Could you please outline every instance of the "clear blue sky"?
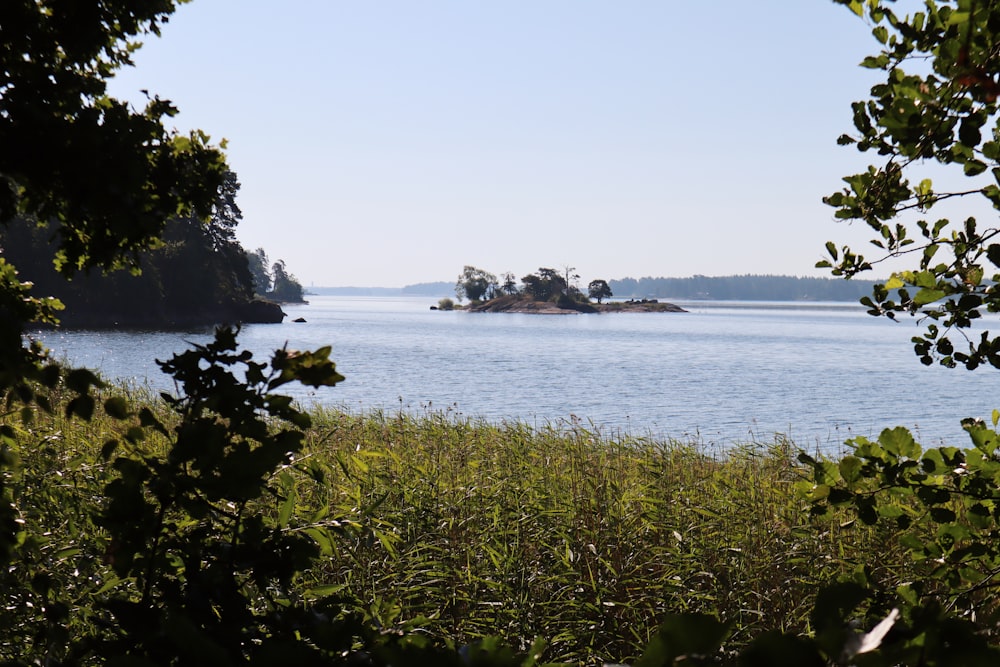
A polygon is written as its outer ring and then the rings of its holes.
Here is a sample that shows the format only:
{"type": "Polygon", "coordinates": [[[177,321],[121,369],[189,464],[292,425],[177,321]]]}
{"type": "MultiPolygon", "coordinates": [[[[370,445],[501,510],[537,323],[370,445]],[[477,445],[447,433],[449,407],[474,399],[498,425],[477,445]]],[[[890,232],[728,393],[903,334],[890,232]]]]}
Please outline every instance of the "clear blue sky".
{"type": "Polygon", "coordinates": [[[585,282],[595,278],[763,273],[826,275],[812,268],[828,240],[863,244],[866,230],[837,223],[820,198],[840,187],[840,177],[864,168],[869,156],[835,144],[836,136],[851,129],[850,102],[864,98],[874,77],[856,64],[877,46],[863,21],[828,0],[679,2],[667,0],[288,0],[193,0],[136,54],[136,66],[117,75],[111,93],[141,101],[140,88],[173,101],[182,111],[174,120],[179,129],[199,128],[229,143],[228,160],[242,182],[240,239],[248,249],[263,247],[307,285],[393,286],[456,278],[465,264],[521,276],[542,266],[575,267],[585,282]]]}

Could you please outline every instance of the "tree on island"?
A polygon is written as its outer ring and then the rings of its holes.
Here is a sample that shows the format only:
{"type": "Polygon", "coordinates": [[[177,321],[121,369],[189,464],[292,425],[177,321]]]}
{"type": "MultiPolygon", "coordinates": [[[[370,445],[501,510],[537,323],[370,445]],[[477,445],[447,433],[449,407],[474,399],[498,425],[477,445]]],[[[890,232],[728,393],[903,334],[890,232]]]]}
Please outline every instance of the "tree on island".
{"type": "Polygon", "coordinates": [[[460,302],[464,298],[472,302],[479,301],[485,298],[492,298],[497,290],[497,279],[495,275],[467,264],[459,276],[455,286],[455,293],[460,302]]]}
{"type": "MultiPolygon", "coordinates": [[[[586,302],[588,298],[574,284],[580,277],[575,268],[567,266],[560,270],[541,266],[536,273],[527,274],[521,280],[522,286],[519,290],[513,274],[509,272],[502,274],[503,283],[499,286],[494,275],[471,265],[466,265],[459,277],[455,289],[459,300],[466,298],[474,302],[486,299],[493,299],[503,295],[513,297],[518,295],[537,301],[557,300],[571,302],[586,302]]],[[[610,286],[603,279],[591,282],[589,289],[589,297],[599,301],[612,295],[610,286]]]]}
{"type": "Polygon", "coordinates": [[[504,279],[500,289],[501,292],[508,295],[513,295],[517,294],[519,290],[517,284],[516,279],[514,274],[510,272],[506,272],[500,276],[504,279]]]}
{"type": "Polygon", "coordinates": [[[528,274],[520,279],[524,286],[524,293],[533,298],[540,301],[547,301],[564,293],[568,286],[566,279],[556,269],[540,267],[537,273],[528,274]]]}
{"type": "Polygon", "coordinates": [[[590,299],[595,299],[600,305],[603,299],[612,297],[613,295],[611,288],[605,280],[601,279],[597,279],[590,282],[588,286],[588,295],[590,299]]]}

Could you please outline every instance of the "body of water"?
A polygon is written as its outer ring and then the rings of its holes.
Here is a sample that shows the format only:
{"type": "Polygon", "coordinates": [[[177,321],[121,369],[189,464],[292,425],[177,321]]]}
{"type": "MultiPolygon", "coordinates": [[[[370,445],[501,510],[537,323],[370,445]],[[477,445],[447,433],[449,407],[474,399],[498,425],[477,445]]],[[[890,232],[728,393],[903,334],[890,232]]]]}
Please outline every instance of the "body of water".
{"type": "MultiPolygon", "coordinates": [[[[736,442],[773,441],[776,434],[788,435],[800,446],[832,448],[855,435],[876,436],[883,428],[901,425],[912,429],[923,444],[968,444],[959,423],[964,416],[988,419],[997,401],[998,372],[985,367],[975,372],[920,365],[908,340],[919,330],[912,319],[897,323],[870,317],[854,304],[683,303],[691,312],[584,315],[542,315],[430,311],[435,299],[314,296],[308,305],[284,306],[288,316],[282,325],[247,325],[239,335],[243,346],[262,356],[286,344],[291,348],[312,349],[331,344],[338,369],[348,379],[332,389],[281,388],[301,399],[358,412],[370,410],[443,411],[495,421],[516,420],[538,425],[578,421],[607,433],[697,440],[720,447],[736,442]]],[[[153,361],[212,338],[210,330],[182,332],[54,331],[35,334],[50,348],[73,363],[98,369],[106,376],[172,390],[170,381],[153,361]]]]}

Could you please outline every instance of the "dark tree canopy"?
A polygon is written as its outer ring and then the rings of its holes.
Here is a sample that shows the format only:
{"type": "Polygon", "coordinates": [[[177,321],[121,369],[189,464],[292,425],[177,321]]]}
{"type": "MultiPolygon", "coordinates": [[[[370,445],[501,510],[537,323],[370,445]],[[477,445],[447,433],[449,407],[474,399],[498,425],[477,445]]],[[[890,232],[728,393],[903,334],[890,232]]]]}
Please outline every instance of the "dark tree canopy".
{"type": "Polygon", "coordinates": [[[274,300],[282,302],[302,302],[304,298],[302,285],[299,282],[287,269],[285,262],[279,259],[272,266],[271,272],[272,278],[272,285],[271,289],[265,296],[274,300]]]}
{"type": "Polygon", "coordinates": [[[222,155],[200,131],[182,136],[164,124],[177,110],[167,101],[152,96],[144,109],[138,111],[106,94],[106,81],[117,69],[130,63],[135,38],[156,33],[175,8],[174,0],[95,0],[87,2],[58,2],[54,0],[5,0],[0,5],[0,223],[19,215],[52,222],[57,241],[59,267],[67,273],[90,266],[113,266],[130,261],[159,234],[168,218],[209,215],[226,172],[222,155]]]}
{"type": "Polygon", "coordinates": [[[590,299],[595,299],[600,304],[603,299],[612,297],[613,295],[611,288],[605,280],[601,279],[597,279],[590,282],[588,286],[588,295],[590,299]]]}
{"type": "MultiPolygon", "coordinates": [[[[49,258],[65,274],[93,267],[109,269],[137,262],[138,253],[156,244],[168,220],[189,217],[206,220],[218,198],[227,168],[221,152],[199,131],[183,136],[165,124],[177,111],[169,102],[152,96],[144,109],[138,111],[106,94],[106,81],[118,68],[130,64],[137,38],[156,33],[176,7],[174,0],[96,0],[85,2],[50,0],[6,0],[0,3],[0,226],[17,219],[43,221],[49,228],[56,254],[49,258]]],[[[39,345],[24,343],[23,332],[28,322],[52,322],[58,305],[35,296],[6,257],[0,256],[0,396],[12,389],[25,400],[35,394],[30,381],[38,379],[50,385],[58,375],[42,369],[47,360],[39,345]]]]}
{"type": "Polygon", "coordinates": [[[271,289],[272,279],[269,260],[266,252],[264,248],[257,248],[254,252],[247,253],[248,267],[251,274],[253,287],[255,294],[263,296],[271,289]]]}
{"type": "Polygon", "coordinates": [[[455,288],[456,295],[460,300],[466,298],[470,301],[478,301],[484,298],[491,298],[497,289],[497,279],[495,275],[467,264],[458,278],[455,288]]]}
{"type": "Polygon", "coordinates": [[[195,217],[175,218],[167,221],[157,247],[138,253],[137,260],[141,274],[123,270],[81,273],[70,279],[56,270],[52,262],[56,243],[53,232],[54,225],[17,218],[0,229],[0,245],[4,259],[21,268],[21,277],[32,282],[36,293],[57,297],[66,307],[60,318],[63,324],[74,326],[160,326],[208,324],[241,319],[242,306],[253,297],[252,280],[246,253],[235,238],[235,228],[241,215],[234,201],[239,185],[234,174],[228,174],[222,191],[207,223],[195,217]]]}
{"type": "Polygon", "coordinates": [[[521,280],[524,285],[524,292],[536,300],[546,301],[559,296],[568,288],[566,280],[557,269],[541,267],[538,272],[524,276],[521,280]]]}

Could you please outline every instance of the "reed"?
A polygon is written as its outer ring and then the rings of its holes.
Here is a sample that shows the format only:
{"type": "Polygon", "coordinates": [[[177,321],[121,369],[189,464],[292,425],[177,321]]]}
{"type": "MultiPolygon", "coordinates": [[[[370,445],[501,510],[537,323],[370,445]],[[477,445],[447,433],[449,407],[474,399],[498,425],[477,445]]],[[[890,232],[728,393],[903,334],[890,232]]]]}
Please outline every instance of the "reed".
{"type": "MultiPolygon", "coordinates": [[[[807,472],[796,463],[794,444],[780,438],[712,453],[695,443],[605,433],[581,421],[535,426],[516,421],[493,423],[449,413],[353,413],[316,406],[303,455],[274,478],[278,497],[294,497],[297,515],[337,518],[344,530],[300,583],[304,590],[336,592],[382,629],[414,631],[457,646],[490,634],[523,651],[539,636],[548,642],[545,660],[587,664],[634,661],[667,612],[706,611],[733,625],[733,647],[771,629],[806,631],[815,588],[858,567],[904,562],[895,543],[884,535],[834,518],[819,523],[808,515],[808,503],[793,488],[807,472]]],[[[24,427],[16,502],[28,510],[27,520],[39,526],[63,526],[60,538],[34,548],[33,557],[67,559],[57,572],[97,572],[107,545],[83,515],[101,507],[100,489],[112,473],[99,454],[104,443],[122,431],[123,424],[100,415],[86,423],[65,420],[57,411],[24,427]]],[[[146,388],[125,388],[130,401],[147,405],[154,402],[146,388]]],[[[281,500],[256,512],[279,512],[281,500]]],[[[19,622],[9,604],[6,625],[19,622]]]]}
{"type": "Polygon", "coordinates": [[[316,409],[309,453],[330,467],[333,511],[363,528],[340,544],[315,576],[337,583],[382,626],[413,629],[461,643],[486,635],[498,635],[522,649],[537,636],[550,641],[548,659],[575,662],[626,661],[637,656],[666,612],[699,611],[715,613],[733,625],[737,644],[767,629],[806,630],[815,587],[866,563],[895,562],[892,542],[866,529],[813,522],[793,485],[804,477],[793,444],[782,439],[766,444],[747,444],[713,456],[695,444],[618,435],[610,437],[579,422],[532,427],[520,422],[492,423],[445,414],[409,415],[378,412],[362,416],[316,409]]]}

